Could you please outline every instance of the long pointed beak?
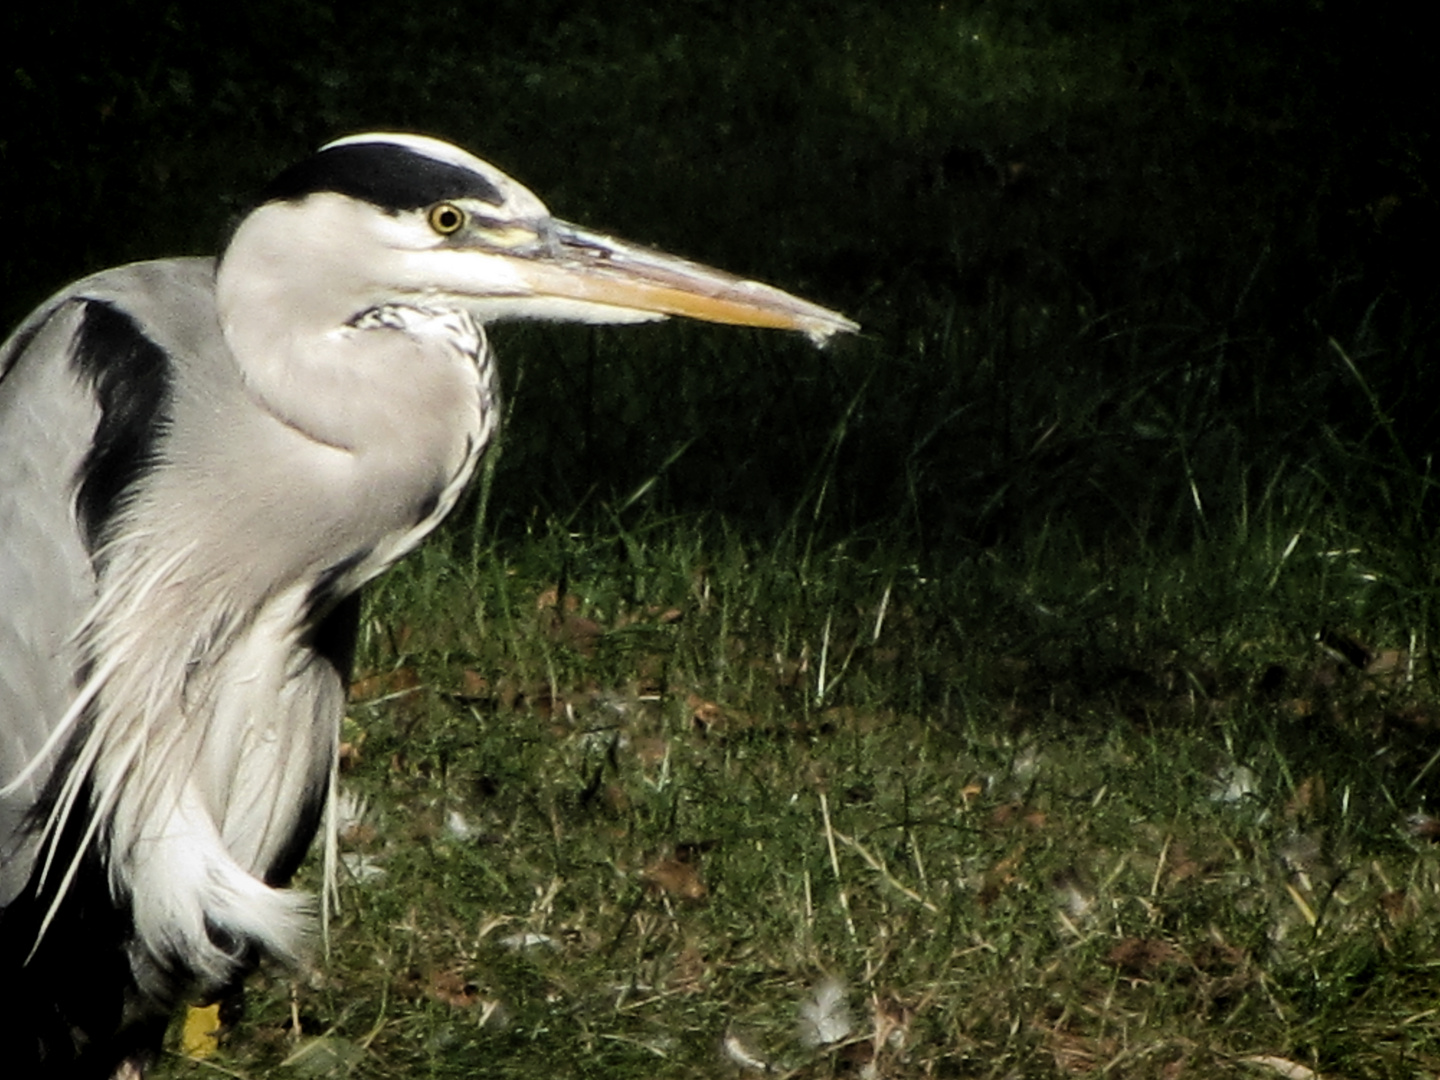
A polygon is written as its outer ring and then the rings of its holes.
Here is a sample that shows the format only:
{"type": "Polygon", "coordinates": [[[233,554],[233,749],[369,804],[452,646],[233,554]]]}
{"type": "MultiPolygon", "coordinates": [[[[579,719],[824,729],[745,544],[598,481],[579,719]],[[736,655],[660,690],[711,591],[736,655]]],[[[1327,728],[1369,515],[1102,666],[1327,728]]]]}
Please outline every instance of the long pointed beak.
{"type": "Polygon", "coordinates": [[[803,331],[818,346],[837,333],[857,331],[858,325],[841,314],[763,284],[581,228],[552,218],[541,235],[541,242],[527,252],[512,251],[506,261],[532,299],[599,307],[593,321],[622,321],[678,315],[711,322],[803,331]],[[607,309],[615,314],[613,320],[604,316],[607,309]]]}

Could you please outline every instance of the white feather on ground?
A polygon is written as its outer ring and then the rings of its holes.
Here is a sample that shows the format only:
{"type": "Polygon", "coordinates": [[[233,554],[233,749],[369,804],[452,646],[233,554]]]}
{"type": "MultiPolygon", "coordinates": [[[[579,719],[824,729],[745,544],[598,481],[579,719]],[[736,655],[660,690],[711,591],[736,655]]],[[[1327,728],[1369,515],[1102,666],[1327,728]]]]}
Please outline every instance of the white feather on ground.
{"type": "Polygon", "coordinates": [[[840,981],[828,978],[815,985],[810,997],[800,1006],[800,1038],[807,1047],[818,1047],[840,1042],[851,1034],[854,1027],[845,997],[845,987],[840,981]]]}

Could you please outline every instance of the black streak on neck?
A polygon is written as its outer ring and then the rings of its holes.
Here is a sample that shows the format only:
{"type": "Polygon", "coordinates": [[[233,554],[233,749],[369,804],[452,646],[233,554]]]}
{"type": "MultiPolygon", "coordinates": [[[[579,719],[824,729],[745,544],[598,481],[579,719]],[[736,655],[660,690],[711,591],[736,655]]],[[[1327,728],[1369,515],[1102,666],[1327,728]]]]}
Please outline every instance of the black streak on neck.
{"type": "Polygon", "coordinates": [[[162,348],[146,337],[134,319],[108,302],[86,300],[74,344],[74,362],[80,373],[92,383],[101,414],[90,449],[79,469],[77,507],[88,547],[94,553],[104,541],[106,529],[139,479],[153,466],[171,390],[170,360],[162,348]]]}

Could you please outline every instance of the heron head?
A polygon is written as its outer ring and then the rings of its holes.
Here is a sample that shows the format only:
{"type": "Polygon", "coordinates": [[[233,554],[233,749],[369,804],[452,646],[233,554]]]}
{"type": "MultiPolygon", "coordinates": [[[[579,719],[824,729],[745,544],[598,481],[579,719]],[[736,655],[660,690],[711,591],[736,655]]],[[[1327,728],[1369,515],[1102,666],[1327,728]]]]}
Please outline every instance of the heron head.
{"type": "Polygon", "coordinates": [[[258,282],[288,290],[287,267],[297,262],[295,276],[325,287],[327,300],[355,310],[325,312],[325,318],[348,317],[381,303],[463,307],[482,322],[520,318],[606,323],[634,322],[680,315],[713,322],[800,330],[818,343],[857,326],[841,315],[770,287],[575,226],[553,217],[539,198],[495,167],[441,140],[408,134],[376,133],[340,138],[277,177],[262,195],[262,204],[239,228],[221,265],[221,314],[228,296],[258,282]]]}

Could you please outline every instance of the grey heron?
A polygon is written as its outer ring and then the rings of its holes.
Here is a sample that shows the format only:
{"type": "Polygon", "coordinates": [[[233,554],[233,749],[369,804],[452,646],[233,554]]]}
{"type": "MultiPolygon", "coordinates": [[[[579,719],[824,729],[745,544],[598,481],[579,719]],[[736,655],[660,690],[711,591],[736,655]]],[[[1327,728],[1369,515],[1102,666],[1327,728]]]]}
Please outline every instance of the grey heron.
{"type": "Polygon", "coordinates": [[[483,324],[507,317],[617,324],[680,315],[717,322],[801,330],[817,342],[857,327],[843,316],[776,290],[556,220],[535,195],[491,165],[435,138],[370,133],[337,140],[275,178],[216,259],[180,258],[127,265],[92,275],[58,292],[24,321],[0,350],[0,910],[1,1059],[16,1076],[140,1076],[178,1002],[223,993],[265,956],[294,959],[312,923],[312,900],[286,886],[318,831],[331,838],[338,732],[362,586],[418,544],[454,506],[496,428],[498,387],[483,324]]]}

